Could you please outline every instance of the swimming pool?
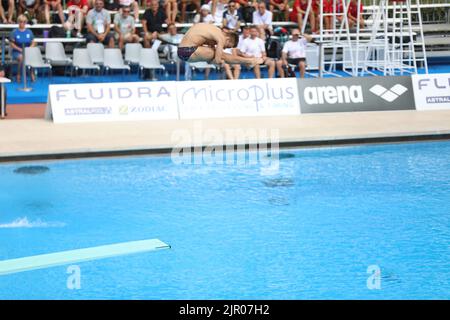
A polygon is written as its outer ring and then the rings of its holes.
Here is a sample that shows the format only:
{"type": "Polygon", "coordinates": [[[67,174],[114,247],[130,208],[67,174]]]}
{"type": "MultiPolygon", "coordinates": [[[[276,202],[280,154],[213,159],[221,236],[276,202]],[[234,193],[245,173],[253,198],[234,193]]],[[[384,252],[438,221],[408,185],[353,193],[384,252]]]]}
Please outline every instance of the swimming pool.
{"type": "Polygon", "coordinates": [[[157,238],[171,245],[172,249],[80,263],[81,289],[67,289],[68,265],[0,276],[0,299],[326,299],[335,299],[450,298],[450,141],[289,150],[283,150],[279,173],[275,176],[263,176],[258,165],[237,166],[173,164],[170,157],[153,157],[149,156],[39,162],[33,164],[49,167],[38,174],[26,174],[14,170],[29,164],[13,163],[0,165],[0,260],[135,240],[157,238]],[[369,265],[380,269],[379,289],[368,289],[369,265]]]}

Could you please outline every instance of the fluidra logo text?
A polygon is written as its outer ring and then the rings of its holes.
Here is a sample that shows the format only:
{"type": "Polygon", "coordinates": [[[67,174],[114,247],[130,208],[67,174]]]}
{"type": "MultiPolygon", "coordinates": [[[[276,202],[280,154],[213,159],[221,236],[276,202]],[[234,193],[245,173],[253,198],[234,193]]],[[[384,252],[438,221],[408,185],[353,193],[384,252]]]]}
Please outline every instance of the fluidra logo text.
{"type": "Polygon", "coordinates": [[[306,87],[304,90],[304,98],[306,103],[311,105],[329,103],[327,104],[358,103],[364,103],[362,87],[358,85],[354,85],[352,86],[333,86],[311,87],[306,87]]]}

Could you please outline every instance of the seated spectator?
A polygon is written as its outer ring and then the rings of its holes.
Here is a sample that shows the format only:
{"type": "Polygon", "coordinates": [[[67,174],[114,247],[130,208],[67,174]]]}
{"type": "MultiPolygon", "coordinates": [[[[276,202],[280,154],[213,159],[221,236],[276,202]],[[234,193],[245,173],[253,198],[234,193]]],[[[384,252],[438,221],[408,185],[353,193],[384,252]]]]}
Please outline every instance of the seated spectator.
{"type": "Polygon", "coordinates": [[[95,0],[95,5],[93,9],[89,10],[86,18],[86,22],[88,33],[86,39],[87,43],[102,43],[109,46],[110,48],[114,48],[114,37],[111,35],[110,30],[111,19],[110,14],[104,7],[104,0],[95,0]]]}
{"type": "MultiPolygon", "coordinates": [[[[37,44],[34,40],[34,35],[31,30],[26,28],[26,25],[28,21],[27,17],[24,15],[19,15],[17,21],[18,19],[18,28],[13,30],[10,34],[10,44],[12,48],[12,58],[18,62],[18,70],[16,78],[17,82],[21,82],[21,75],[23,59],[23,47],[33,47],[37,44]]],[[[31,80],[35,82],[35,76],[33,70],[31,70],[31,80]]]]}
{"type": "Polygon", "coordinates": [[[256,1],[248,0],[236,0],[237,8],[241,15],[244,22],[248,24],[253,22],[253,13],[254,12],[257,5],[256,1]]]}
{"type": "Polygon", "coordinates": [[[119,0],[120,8],[129,7],[133,13],[133,15],[135,22],[139,22],[139,5],[137,0],[119,0]]]}
{"type": "Polygon", "coordinates": [[[181,16],[180,18],[181,22],[187,22],[186,18],[186,14],[187,6],[190,5],[194,6],[196,12],[200,12],[201,2],[200,0],[181,0],[181,16]]]}
{"type": "Polygon", "coordinates": [[[262,1],[258,3],[258,10],[253,11],[253,25],[257,27],[261,38],[264,39],[266,38],[266,32],[270,34],[272,34],[272,19],[273,13],[266,9],[266,4],[262,1]]]}
{"type": "Polygon", "coordinates": [[[223,18],[223,16],[227,9],[229,0],[212,0],[208,3],[211,9],[211,13],[215,21],[213,22],[222,24],[223,18]]]}
{"type": "MultiPolygon", "coordinates": [[[[228,80],[229,79],[231,80],[235,79],[239,79],[241,71],[241,65],[239,64],[230,64],[224,63],[223,67],[228,80]]],[[[242,33],[239,37],[237,48],[231,48],[223,50],[227,53],[232,54],[234,54],[233,53],[238,55],[241,51],[244,40],[250,37],[250,27],[246,26],[242,29],[242,33]]]]}
{"type": "Polygon", "coordinates": [[[144,46],[148,48],[151,47],[151,43],[156,40],[158,36],[163,30],[162,24],[167,22],[167,18],[164,10],[159,5],[159,0],[152,0],[150,8],[145,10],[142,21],[143,30],[144,46]]]}
{"type": "Polygon", "coordinates": [[[349,28],[352,29],[358,22],[359,21],[360,28],[364,28],[365,23],[363,15],[363,4],[361,0],[359,11],[360,12],[359,20],[358,18],[358,0],[351,0],[348,7],[347,14],[348,21],[349,25],[349,28]]]}
{"type": "MultiPolygon", "coordinates": [[[[239,79],[241,70],[241,68],[240,64],[232,64],[224,63],[223,66],[227,79],[234,80],[239,79]]],[[[223,50],[225,51],[223,52],[230,54],[237,54],[237,48],[228,48],[223,50]]]]}
{"type": "MultiPolygon", "coordinates": [[[[333,0],[323,0],[323,12],[324,14],[328,14],[333,13],[333,0]]],[[[333,22],[332,16],[324,16],[323,19],[324,23],[324,27],[327,33],[332,27],[332,20],[333,22]]],[[[320,18],[319,16],[318,22],[316,22],[320,24],[320,18]]],[[[320,28],[315,28],[318,29],[320,28]]]]}
{"type": "Polygon", "coordinates": [[[203,4],[199,13],[195,15],[193,22],[194,24],[199,23],[214,23],[214,19],[212,15],[210,13],[210,6],[206,4],[203,4]]]}
{"type": "Polygon", "coordinates": [[[249,38],[250,36],[250,30],[251,28],[247,26],[246,26],[242,28],[242,33],[239,37],[237,48],[240,49],[245,39],[249,38]]]}
{"type": "Polygon", "coordinates": [[[228,5],[228,10],[224,12],[223,17],[223,27],[226,27],[231,30],[237,33],[240,29],[240,23],[243,19],[240,13],[237,9],[237,5],[235,1],[231,0],[228,5]]]}
{"type": "MultiPolygon", "coordinates": [[[[275,71],[275,63],[273,59],[267,57],[265,47],[265,43],[260,37],[259,28],[253,25],[250,30],[250,37],[244,40],[242,44],[239,49],[239,54],[244,57],[251,58],[262,58],[263,64],[267,65],[268,69],[268,77],[273,78],[275,71]]],[[[254,65],[254,73],[256,78],[259,79],[261,78],[260,65],[254,65]]]]}
{"type": "MultiPolygon", "coordinates": [[[[306,14],[306,13],[308,6],[308,0],[295,0],[293,5],[293,9],[290,15],[290,20],[294,22],[297,22],[299,30],[300,29],[301,30],[303,26],[303,20],[306,14]]],[[[312,5],[311,6],[309,14],[309,20],[312,32],[312,33],[316,33],[317,32],[316,25],[316,19],[314,9],[312,5]]]]}
{"type": "Polygon", "coordinates": [[[177,27],[174,23],[170,23],[172,24],[169,24],[167,29],[168,33],[164,34],[163,34],[159,37],[160,39],[169,43],[162,46],[162,50],[164,54],[169,60],[173,61],[176,59],[177,55],[177,51],[178,47],[176,45],[180,43],[183,37],[183,34],[178,33],[177,27]]]}
{"type": "Polygon", "coordinates": [[[285,77],[285,72],[284,68],[289,67],[289,65],[295,65],[299,67],[300,73],[300,77],[304,78],[305,71],[306,65],[306,50],[308,41],[312,41],[312,37],[308,35],[304,35],[303,37],[300,37],[300,30],[296,28],[297,29],[293,29],[291,33],[292,39],[286,42],[283,47],[282,52],[281,58],[276,64],[278,72],[281,78],[285,77]]]}
{"type": "Polygon", "coordinates": [[[131,8],[129,7],[122,7],[120,12],[116,13],[114,20],[114,28],[116,32],[115,35],[119,48],[123,49],[125,43],[138,43],[140,39],[138,35],[134,32],[136,31],[134,18],[130,16],[131,8]]]}
{"type": "Polygon", "coordinates": [[[40,14],[41,0],[19,0],[18,13],[19,15],[23,15],[22,14],[26,16],[29,21],[30,19],[32,23],[35,24],[37,23],[40,16],[40,14]]]}
{"type": "Polygon", "coordinates": [[[177,22],[176,21],[176,20],[178,12],[178,4],[176,0],[165,0],[164,3],[164,7],[166,11],[166,14],[168,21],[169,24],[177,22]]]}
{"type": "Polygon", "coordinates": [[[44,4],[45,23],[49,24],[51,23],[50,14],[50,10],[55,11],[56,11],[60,20],[60,23],[62,23],[66,20],[64,18],[63,7],[61,3],[61,0],[43,0],[44,4]]]}
{"type": "Polygon", "coordinates": [[[289,20],[290,8],[288,2],[288,0],[270,0],[269,10],[274,13],[275,13],[275,10],[281,13],[281,17],[283,18],[279,19],[283,21],[287,21],[289,20]]]}
{"type": "Polygon", "coordinates": [[[1,17],[3,23],[5,24],[10,23],[10,24],[14,23],[13,18],[13,16],[15,12],[15,4],[14,0],[4,0],[0,1],[0,19],[1,17]],[[7,18],[5,14],[6,12],[8,13],[8,17],[7,18]]]}
{"type": "Polygon", "coordinates": [[[71,30],[75,29],[78,37],[82,37],[81,31],[83,27],[84,23],[84,19],[87,14],[89,9],[88,4],[88,0],[69,0],[67,4],[68,16],[67,20],[64,24],[64,28],[71,31],[71,30]]]}

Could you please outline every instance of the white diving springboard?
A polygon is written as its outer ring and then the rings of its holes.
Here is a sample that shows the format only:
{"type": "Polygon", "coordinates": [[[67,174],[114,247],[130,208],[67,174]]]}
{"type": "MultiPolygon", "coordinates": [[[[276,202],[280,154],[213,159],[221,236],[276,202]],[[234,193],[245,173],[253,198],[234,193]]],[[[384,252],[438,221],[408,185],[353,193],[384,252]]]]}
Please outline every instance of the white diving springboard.
{"type": "Polygon", "coordinates": [[[0,261],[0,275],[3,275],[51,267],[68,264],[119,256],[145,252],[170,248],[170,245],[167,244],[158,239],[149,239],[147,240],[133,241],[87,248],[59,252],[25,257],[0,261]]]}

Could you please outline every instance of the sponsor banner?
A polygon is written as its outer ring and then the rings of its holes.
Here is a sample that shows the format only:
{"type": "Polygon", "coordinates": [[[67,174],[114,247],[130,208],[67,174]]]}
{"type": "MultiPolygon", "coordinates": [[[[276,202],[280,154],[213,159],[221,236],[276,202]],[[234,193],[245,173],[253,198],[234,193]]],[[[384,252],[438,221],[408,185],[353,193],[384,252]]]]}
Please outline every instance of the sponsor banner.
{"type": "Polygon", "coordinates": [[[439,110],[443,109],[450,110],[450,74],[425,74],[423,75],[413,75],[412,78],[414,90],[414,95],[416,107],[417,110],[439,110]]]}
{"type": "Polygon", "coordinates": [[[53,117],[54,123],[96,121],[150,120],[165,119],[178,119],[178,113],[176,95],[176,82],[131,82],[129,83],[105,83],[54,85],[49,85],[49,101],[47,107],[46,114],[48,118],[53,117]]]}
{"type": "Polygon", "coordinates": [[[257,116],[292,115],[300,115],[300,110],[296,79],[292,78],[286,78],[284,79],[259,79],[237,80],[233,81],[227,80],[201,81],[179,82],[177,85],[177,91],[178,105],[181,119],[211,118],[234,117],[257,116]]]}
{"type": "Polygon", "coordinates": [[[298,79],[298,84],[300,99],[301,113],[310,113],[343,112],[368,111],[405,110],[415,110],[411,78],[409,77],[350,77],[347,78],[298,79]]]}

